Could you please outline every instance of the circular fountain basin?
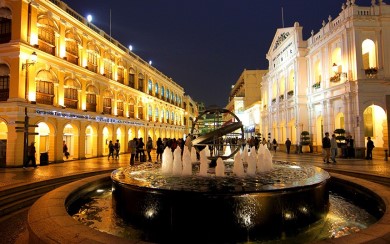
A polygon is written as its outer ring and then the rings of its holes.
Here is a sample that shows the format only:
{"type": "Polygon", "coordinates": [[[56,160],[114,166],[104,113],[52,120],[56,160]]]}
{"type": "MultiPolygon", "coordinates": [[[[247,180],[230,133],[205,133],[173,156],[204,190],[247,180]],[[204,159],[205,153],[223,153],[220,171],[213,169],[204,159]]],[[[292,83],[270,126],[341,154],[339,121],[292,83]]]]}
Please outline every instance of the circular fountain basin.
{"type": "Polygon", "coordinates": [[[311,224],[322,219],[329,210],[329,193],[327,183],[330,177],[328,173],[320,168],[284,162],[275,162],[272,171],[245,177],[235,177],[228,167],[226,173],[226,177],[216,177],[211,170],[208,176],[198,176],[196,166],[191,176],[178,176],[162,174],[159,168],[149,164],[141,168],[122,168],[113,172],[111,176],[113,187],[112,197],[114,210],[120,216],[133,225],[143,229],[147,232],[149,240],[159,242],[181,240],[190,238],[194,242],[203,241],[212,242],[257,240],[294,234],[300,232],[311,224]]]}

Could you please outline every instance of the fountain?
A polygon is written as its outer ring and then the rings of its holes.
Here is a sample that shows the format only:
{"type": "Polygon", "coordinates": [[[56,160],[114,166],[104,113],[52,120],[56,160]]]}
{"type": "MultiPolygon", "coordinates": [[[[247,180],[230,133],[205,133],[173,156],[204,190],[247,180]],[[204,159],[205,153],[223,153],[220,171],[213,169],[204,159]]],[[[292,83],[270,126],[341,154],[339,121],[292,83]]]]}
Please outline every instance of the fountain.
{"type": "Polygon", "coordinates": [[[216,159],[216,168],[210,168],[207,156],[207,149],[200,151],[200,162],[192,162],[191,154],[186,147],[181,157],[180,150],[176,149],[173,153],[169,150],[164,150],[161,168],[151,166],[142,170],[120,169],[113,172],[111,177],[113,182],[113,206],[117,214],[133,225],[144,230],[148,233],[148,240],[159,242],[173,242],[190,238],[194,241],[198,242],[262,240],[295,233],[322,219],[329,209],[329,199],[327,183],[330,174],[318,168],[288,163],[273,163],[269,149],[263,148],[257,153],[253,147],[248,155],[246,146],[243,151],[236,154],[233,163],[228,160],[216,159]],[[247,155],[247,162],[243,161],[242,155],[247,155]]]}
{"type": "MultiPolygon", "coordinates": [[[[309,243],[331,238],[331,243],[383,242],[389,234],[389,198],[386,188],[360,179],[334,174],[330,180],[328,173],[318,168],[292,163],[272,161],[272,156],[266,148],[260,147],[256,154],[252,149],[248,157],[255,157],[256,171],[251,161],[252,172],[248,172],[248,162],[243,160],[243,154],[248,153],[248,148],[241,152],[242,145],[232,145],[234,161],[229,158],[224,158],[225,170],[209,168],[209,164],[223,147],[216,148],[215,142],[207,146],[202,145],[204,150],[198,151],[200,160],[196,162],[191,158],[189,163],[188,152],[183,152],[182,162],[178,161],[179,156],[175,153],[177,168],[174,175],[174,154],[170,149],[166,149],[162,166],[150,163],[119,169],[113,172],[110,177],[106,175],[91,177],[66,185],[47,194],[37,201],[30,209],[28,221],[29,239],[31,243],[78,243],[82,242],[117,243],[154,242],[177,243],[230,243],[239,242],[262,243],[309,243]],[[103,194],[108,197],[97,201],[98,195],[103,194]],[[344,201],[337,196],[347,196],[344,201]],[[193,170],[188,173],[189,164],[193,170]],[[329,190],[333,191],[329,198],[329,190]],[[330,211],[324,219],[329,207],[330,211]],[[351,205],[350,201],[358,205],[351,205]]],[[[209,143],[207,136],[202,136],[200,141],[209,143]]]]}

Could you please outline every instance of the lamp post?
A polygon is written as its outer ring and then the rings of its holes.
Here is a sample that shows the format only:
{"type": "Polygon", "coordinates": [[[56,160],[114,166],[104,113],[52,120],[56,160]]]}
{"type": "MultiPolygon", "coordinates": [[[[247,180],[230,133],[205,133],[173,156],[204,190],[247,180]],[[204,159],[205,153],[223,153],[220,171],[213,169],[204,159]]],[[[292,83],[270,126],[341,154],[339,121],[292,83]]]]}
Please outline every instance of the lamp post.
{"type": "Polygon", "coordinates": [[[26,69],[25,86],[25,98],[28,103],[29,101],[28,91],[29,85],[29,78],[28,80],[29,75],[29,71],[28,67],[35,64],[37,59],[37,55],[36,52],[34,52],[30,55],[30,59],[26,59],[26,61],[22,66],[22,70],[26,69]]]}
{"type": "MultiPolygon", "coordinates": [[[[23,127],[16,127],[17,131],[22,132],[24,133],[23,144],[23,166],[26,166],[27,159],[28,153],[28,135],[31,134],[37,134],[35,133],[29,133],[28,130],[29,127],[37,127],[29,125],[29,118],[27,114],[27,107],[25,107],[25,117],[24,121],[17,121],[16,123],[24,124],[23,125],[23,127]]],[[[25,88],[25,98],[28,103],[29,101],[28,92],[28,81],[29,83],[28,76],[28,67],[35,64],[37,59],[37,55],[35,51],[30,55],[30,59],[26,59],[26,61],[22,66],[22,70],[26,69],[25,88]]]]}

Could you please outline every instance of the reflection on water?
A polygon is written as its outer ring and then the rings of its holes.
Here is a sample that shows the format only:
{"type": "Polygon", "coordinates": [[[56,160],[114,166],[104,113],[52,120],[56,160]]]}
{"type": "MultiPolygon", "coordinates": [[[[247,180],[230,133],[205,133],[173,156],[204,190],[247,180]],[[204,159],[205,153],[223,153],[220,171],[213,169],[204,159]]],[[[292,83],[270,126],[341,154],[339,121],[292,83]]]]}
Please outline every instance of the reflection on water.
{"type": "MultiPolygon", "coordinates": [[[[331,193],[330,196],[330,207],[328,215],[324,220],[317,223],[307,230],[303,231],[299,235],[292,237],[287,237],[277,240],[267,240],[252,242],[250,243],[308,243],[330,238],[336,238],[356,232],[367,227],[377,221],[375,218],[364,210],[352,204],[342,197],[331,193]]],[[[148,234],[141,230],[124,222],[120,217],[116,216],[115,212],[112,207],[112,198],[111,189],[107,188],[93,193],[87,198],[82,201],[86,204],[83,204],[75,215],[73,213],[73,218],[90,227],[98,230],[104,232],[131,240],[137,240],[148,241],[148,234]]],[[[299,211],[305,211],[304,208],[299,211]]]]}

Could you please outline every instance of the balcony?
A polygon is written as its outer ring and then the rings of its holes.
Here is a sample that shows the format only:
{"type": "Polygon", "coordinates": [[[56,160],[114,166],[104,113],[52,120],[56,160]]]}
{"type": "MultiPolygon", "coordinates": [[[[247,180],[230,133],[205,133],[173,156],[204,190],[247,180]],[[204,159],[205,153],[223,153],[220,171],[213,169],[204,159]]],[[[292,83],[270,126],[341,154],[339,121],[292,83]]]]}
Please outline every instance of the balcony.
{"type": "Polygon", "coordinates": [[[96,104],[92,103],[87,103],[86,106],[86,111],[96,112],[96,104]]]}
{"type": "Polygon", "coordinates": [[[36,98],[36,102],[42,104],[53,105],[54,95],[42,93],[38,93],[37,91],[36,98]]]}
{"type": "Polygon", "coordinates": [[[65,98],[64,101],[64,106],[67,108],[77,109],[78,107],[78,102],[77,100],[65,98]]]}

